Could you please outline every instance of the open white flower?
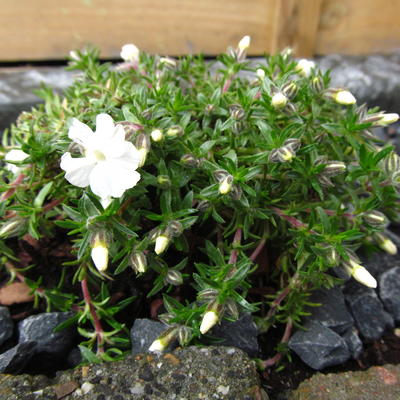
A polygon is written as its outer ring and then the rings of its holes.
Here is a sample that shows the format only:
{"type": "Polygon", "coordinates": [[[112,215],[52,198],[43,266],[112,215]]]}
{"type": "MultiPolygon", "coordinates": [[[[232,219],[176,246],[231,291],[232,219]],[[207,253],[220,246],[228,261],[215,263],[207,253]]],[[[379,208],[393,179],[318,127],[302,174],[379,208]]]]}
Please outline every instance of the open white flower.
{"type": "Polygon", "coordinates": [[[136,64],[137,64],[139,60],[139,56],[140,52],[137,46],[133,44],[125,44],[124,46],[123,44],[120,54],[121,58],[126,62],[132,62],[136,64]]]}
{"type": "Polygon", "coordinates": [[[79,187],[85,187],[89,185],[93,193],[100,197],[103,207],[108,207],[112,197],[120,198],[126,190],[135,186],[140,179],[140,174],[135,171],[139,166],[141,158],[140,154],[133,144],[125,140],[125,132],[123,126],[115,125],[111,117],[106,114],[99,114],[96,118],[96,131],[94,132],[85,124],[74,118],[68,134],[69,138],[82,147],[84,156],[79,158],[73,158],[68,151],[62,156],[60,166],[66,173],[65,178],[72,184],[79,187]]]}
{"type": "Polygon", "coordinates": [[[5,158],[6,164],[6,169],[7,169],[13,173],[16,174],[22,169],[20,167],[14,164],[10,163],[11,162],[20,162],[26,159],[29,155],[20,149],[13,149],[6,153],[4,160],[5,158]]]}

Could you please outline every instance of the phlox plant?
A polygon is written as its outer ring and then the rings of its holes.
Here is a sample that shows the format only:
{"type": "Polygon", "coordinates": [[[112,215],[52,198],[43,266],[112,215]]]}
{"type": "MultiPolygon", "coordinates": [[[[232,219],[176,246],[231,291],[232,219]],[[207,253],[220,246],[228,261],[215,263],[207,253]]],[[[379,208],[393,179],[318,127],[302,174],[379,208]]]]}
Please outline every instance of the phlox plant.
{"type": "Polygon", "coordinates": [[[311,291],[341,283],[346,274],[370,287],[376,287],[376,280],[362,265],[355,251],[381,249],[394,254],[397,249],[384,232],[390,220],[398,220],[400,162],[392,147],[380,142],[370,129],[397,121],[398,116],[361,106],[347,89],[330,87],[329,73],[322,73],[311,60],[295,60],[288,50],[267,57],[258,65],[245,57],[251,39],[247,36],[212,63],[199,56],[185,56],[177,59],[146,54],[132,44],[123,46],[120,64],[101,63],[96,49],[71,52],[68,69],[77,72],[75,82],[60,96],[44,86],[39,92],[45,103],[20,115],[16,123],[3,134],[0,241],[3,282],[24,281],[34,297],[32,312],[74,310],[74,316],[57,329],[74,324],[82,338],[80,349],[85,358],[92,361],[119,359],[129,350],[129,328],[136,316],[151,316],[165,323],[166,330],[151,346],[150,351],[163,351],[173,340],[185,345],[212,339],[212,327],[226,319],[235,320],[243,313],[254,313],[261,333],[267,334],[271,326],[280,326],[285,333],[278,349],[282,350],[294,326],[300,326],[311,291]]]}

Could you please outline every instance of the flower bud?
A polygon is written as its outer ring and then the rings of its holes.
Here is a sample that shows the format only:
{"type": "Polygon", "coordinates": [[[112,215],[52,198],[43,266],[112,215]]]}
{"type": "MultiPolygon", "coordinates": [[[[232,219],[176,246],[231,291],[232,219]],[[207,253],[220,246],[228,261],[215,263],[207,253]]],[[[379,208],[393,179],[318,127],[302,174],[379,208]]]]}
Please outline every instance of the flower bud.
{"type": "Polygon", "coordinates": [[[376,210],[372,210],[367,212],[362,215],[362,217],[365,223],[373,227],[380,227],[386,224],[387,220],[384,214],[376,210]]]}
{"type": "Polygon", "coordinates": [[[168,325],[173,318],[175,318],[175,314],[173,313],[163,313],[158,315],[158,319],[162,322],[168,325]]]}
{"type": "Polygon", "coordinates": [[[213,104],[210,104],[206,105],[206,106],[204,110],[205,113],[208,114],[212,113],[213,109],[214,111],[215,106],[213,104]]]}
{"type": "Polygon", "coordinates": [[[384,167],[385,171],[388,175],[392,175],[396,173],[400,170],[400,157],[395,153],[397,152],[392,151],[385,159],[384,163],[384,167]]]}
{"type": "Polygon", "coordinates": [[[295,138],[289,138],[291,139],[287,139],[284,143],[284,146],[289,148],[294,152],[296,152],[299,148],[301,144],[301,142],[299,139],[295,138]]]}
{"type": "Polygon", "coordinates": [[[148,350],[151,352],[160,352],[164,351],[169,344],[176,338],[178,331],[177,327],[174,326],[169,328],[160,335],[151,345],[148,350]]]}
{"type": "Polygon", "coordinates": [[[164,252],[166,249],[170,241],[170,238],[165,234],[161,234],[156,238],[155,245],[155,253],[158,255],[164,252]]]}
{"type": "Polygon", "coordinates": [[[10,238],[18,236],[25,230],[26,222],[25,220],[19,217],[15,217],[5,222],[0,229],[0,238],[4,239],[5,238],[10,238]]]}
{"type": "Polygon", "coordinates": [[[324,252],[324,257],[327,262],[328,265],[330,266],[334,266],[338,264],[339,260],[339,255],[335,248],[332,246],[328,244],[323,244],[321,246],[324,252]]]}
{"type": "Polygon", "coordinates": [[[125,140],[128,140],[135,135],[136,135],[137,132],[143,130],[144,128],[142,125],[138,124],[128,121],[121,121],[117,124],[123,126],[125,133],[125,140]]]}
{"type": "Polygon", "coordinates": [[[191,154],[186,154],[181,157],[180,162],[185,165],[189,167],[195,168],[199,166],[200,161],[191,154]]]}
{"type": "Polygon", "coordinates": [[[106,242],[103,234],[97,233],[94,238],[92,246],[91,255],[92,260],[96,267],[99,272],[103,272],[107,269],[108,265],[108,250],[106,242]]]}
{"type": "Polygon", "coordinates": [[[317,76],[312,79],[311,84],[312,89],[316,92],[320,92],[324,89],[324,85],[323,80],[321,76],[317,76]]]}
{"type": "Polygon", "coordinates": [[[159,64],[168,68],[172,69],[176,67],[177,65],[177,64],[176,60],[170,57],[161,57],[159,61],[159,64]]]}
{"type": "Polygon", "coordinates": [[[312,61],[306,59],[302,59],[298,61],[296,68],[296,72],[300,75],[306,77],[310,76],[310,75],[312,71],[315,67],[315,63],[312,61]]]}
{"type": "Polygon", "coordinates": [[[166,232],[168,236],[177,237],[181,235],[183,231],[183,227],[181,223],[179,221],[173,220],[175,221],[170,221],[167,227],[166,232]]]}
{"type": "Polygon", "coordinates": [[[261,80],[264,80],[266,75],[265,72],[265,70],[260,68],[259,67],[256,71],[256,73],[257,77],[261,80]]]}
{"type": "Polygon", "coordinates": [[[356,103],[356,99],[350,91],[342,89],[334,89],[329,92],[331,97],[339,104],[344,105],[351,105],[356,103]]]}
{"type": "Polygon", "coordinates": [[[190,341],[192,337],[192,328],[191,328],[187,326],[183,325],[178,328],[178,334],[177,332],[178,340],[180,345],[183,346],[187,345],[190,341]]]}
{"type": "Polygon", "coordinates": [[[326,165],[324,169],[321,173],[321,175],[328,177],[336,176],[337,175],[342,173],[346,171],[346,164],[342,162],[338,161],[326,161],[322,163],[326,165]]]}
{"type": "Polygon", "coordinates": [[[219,189],[218,189],[220,194],[224,195],[230,192],[232,188],[233,182],[233,177],[232,175],[228,175],[221,181],[219,185],[219,189]]]}
{"type": "Polygon", "coordinates": [[[233,185],[231,189],[230,194],[231,198],[235,200],[240,200],[241,197],[243,193],[243,191],[241,187],[237,185],[233,185]]]}
{"type": "Polygon", "coordinates": [[[179,125],[175,125],[171,127],[167,130],[167,133],[166,133],[168,137],[174,137],[181,136],[183,133],[183,129],[179,125]]]}
{"type": "Polygon", "coordinates": [[[132,254],[130,258],[130,263],[132,267],[137,274],[142,274],[146,272],[147,268],[147,259],[144,253],[140,251],[137,251],[132,254]]]}
{"type": "Polygon", "coordinates": [[[183,281],[183,279],[182,275],[179,271],[173,270],[169,270],[166,275],[164,279],[164,283],[169,284],[174,286],[178,286],[182,285],[183,281]]]}
{"type": "Polygon", "coordinates": [[[123,60],[127,62],[132,62],[137,63],[139,60],[139,49],[133,44],[126,44],[124,45],[123,45],[121,50],[120,55],[123,60]]]}
{"type": "Polygon", "coordinates": [[[245,111],[244,110],[240,105],[235,104],[230,106],[230,114],[233,119],[239,120],[243,119],[245,115],[245,111]]]}
{"type": "Polygon", "coordinates": [[[283,95],[287,97],[289,99],[291,99],[295,97],[298,91],[298,87],[294,81],[290,81],[292,82],[289,82],[282,87],[282,91],[283,95]]]}
{"type": "Polygon", "coordinates": [[[156,142],[160,142],[164,137],[163,133],[160,129],[156,129],[152,131],[150,135],[153,141],[156,142]]]}
{"type": "Polygon", "coordinates": [[[273,107],[277,109],[282,108],[287,104],[288,100],[288,99],[283,93],[279,92],[275,94],[274,94],[271,100],[271,103],[273,107]]]}
{"type": "Polygon", "coordinates": [[[135,144],[138,151],[139,151],[140,157],[139,167],[142,167],[145,163],[147,156],[151,146],[149,137],[145,134],[142,133],[137,136],[135,144]]]}
{"type": "Polygon", "coordinates": [[[347,263],[345,266],[346,270],[353,276],[353,278],[362,284],[368,287],[372,288],[376,288],[377,286],[377,282],[375,279],[369,272],[366,268],[358,264],[353,263],[350,267],[347,263]]]}
{"type": "Polygon", "coordinates": [[[285,47],[280,53],[284,59],[286,59],[291,56],[292,56],[293,52],[293,48],[289,47],[285,47]]]}
{"type": "Polygon", "coordinates": [[[166,188],[167,188],[171,186],[171,182],[170,178],[166,175],[161,175],[157,176],[157,182],[161,187],[166,188]]]}
{"type": "Polygon", "coordinates": [[[245,35],[239,42],[238,45],[238,49],[243,52],[243,51],[248,50],[246,49],[250,46],[251,40],[251,39],[249,35],[245,35]]]}
{"type": "Polygon", "coordinates": [[[231,299],[228,299],[225,304],[225,311],[227,315],[235,320],[237,320],[239,317],[239,311],[236,302],[231,299]]]}
{"type": "Polygon", "coordinates": [[[218,306],[217,308],[216,306],[217,302],[213,304],[214,307],[207,310],[205,314],[203,316],[201,324],[200,329],[201,334],[205,334],[207,332],[215,325],[216,325],[219,320],[218,306]]]}
{"type": "Polygon", "coordinates": [[[210,202],[207,200],[203,200],[198,203],[196,207],[200,212],[206,212],[210,207],[210,202]]]}
{"type": "Polygon", "coordinates": [[[219,293],[218,290],[211,288],[207,288],[198,292],[197,296],[200,301],[208,301],[215,300],[219,293]]]}
{"type": "Polygon", "coordinates": [[[362,122],[360,123],[372,123],[374,127],[375,126],[385,126],[389,125],[398,121],[399,117],[400,116],[396,113],[375,113],[377,114],[372,114],[368,115],[360,121],[362,122]]]}
{"type": "Polygon", "coordinates": [[[269,156],[269,161],[272,162],[289,162],[295,157],[295,153],[291,148],[287,146],[283,146],[283,147],[276,149],[272,150],[269,156]]]}
{"type": "Polygon", "coordinates": [[[382,234],[378,233],[373,236],[373,237],[376,242],[380,248],[386,252],[391,255],[393,255],[397,254],[397,246],[386,236],[382,234]]]}

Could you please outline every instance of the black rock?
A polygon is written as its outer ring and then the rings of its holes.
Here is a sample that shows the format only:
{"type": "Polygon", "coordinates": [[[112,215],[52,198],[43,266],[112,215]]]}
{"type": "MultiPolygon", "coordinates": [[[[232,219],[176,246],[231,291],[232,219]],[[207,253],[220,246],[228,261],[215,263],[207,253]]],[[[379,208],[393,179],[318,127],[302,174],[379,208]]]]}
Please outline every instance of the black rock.
{"type": "Polygon", "coordinates": [[[316,303],[320,303],[321,305],[317,307],[309,307],[305,310],[312,315],[306,317],[304,321],[309,321],[311,320],[319,322],[326,327],[331,329],[337,333],[341,334],[349,330],[354,325],[354,321],[346,306],[343,293],[339,287],[334,287],[330,289],[322,289],[314,291],[309,299],[309,302],[316,303]]]}
{"type": "Polygon", "coordinates": [[[36,352],[36,347],[37,343],[32,341],[20,343],[15,346],[9,350],[5,352],[0,355],[0,373],[15,373],[21,370],[30,360],[36,352]]]}
{"type": "Polygon", "coordinates": [[[395,267],[386,271],[380,276],[379,281],[379,294],[380,298],[383,303],[385,308],[389,312],[396,322],[400,322],[400,267],[395,267]]]}
{"type": "Polygon", "coordinates": [[[244,351],[251,357],[256,357],[259,353],[260,350],[257,338],[258,330],[251,313],[244,313],[237,321],[231,322],[224,319],[220,324],[215,326],[211,331],[211,335],[223,339],[220,345],[236,347],[244,351]]]}
{"type": "Polygon", "coordinates": [[[71,312],[52,312],[50,313],[43,313],[29,317],[19,323],[19,343],[23,343],[27,342],[36,341],[37,343],[36,349],[37,353],[44,353],[61,354],[67,352],[72,346],[75,338],[76,332],[73,327],[69,327],[58,332],[54,332],[54,329],[60,324],[75,315],[71,312]]]}
{"type": "MultiPolygon", "coordinates": [[[[149,348],[153,342],[155,340],[169,327],[161,322],[154,321],[149,319],[136,319],[131,329],[130,333],[132,349],[132,354],[134,355],[142,353],[147,353],[149,348]]],[[[166,351],[170,351],[172,349],[176,347],[176,343],[172,343],[167,347],[166,351]]]]}
{"type": "Polygon", "coordinates": [[[14,327],[14,324],[10,316],[10,315],[9,311],[7,307],[0,307],[0,345],[1,345],[8,339],[12,336],[14,327]]]}
{"type": "Polygon", "coordinates": [[[68,353],[67,360],[69,367],[74,368],[82,362],[82,356],[80,350],[78,346],[75,347],[68,353]]]}
{"type": "Polygon", "coordinates": [[[374,289],[371,289],[363,286],[357,287],[355,285],[351,285],[351,290],[347,286],[345,297],[351,311],[360,334],[365,338],[371,340],[376,340],[380,338],[386,330],[394,327],[394,322],[392,316],[387,312],[385,310],[374,289]]]}
{"type": "MultiPolygon", "coordinates": [[[[362,265],[377,279],[383,273],[389,269],[395,266],[400,266],[400,257],[398,254],[394,255],[390,255],[384,252],[378,252],[380,253],[375,253],[367,257],[365,256],[360,256],[362,265]]],[[[391,237],[392,241],[394,239],[391,237]]]]}
{"type": "Polygon", "coordinates": [[[337,365],[345,362],[352,356],[344,339],[332,330],[315,321],[311,321],[304,325],[306,330],[299,330],[294,333],[288,343],[289,348],[297,354],[307,365],[316,370],[320,370],[327,367],[337,365]]]}
{"type": "Polygon", "coordinates": [[[348,331],[341,335],[343,339],[344,339],[351,354],[354,359],[357,359],[361,354],[363,349],[363,345],[361,340],[359,337],[355,328],[353,328],[348,330],[348,331]]]}

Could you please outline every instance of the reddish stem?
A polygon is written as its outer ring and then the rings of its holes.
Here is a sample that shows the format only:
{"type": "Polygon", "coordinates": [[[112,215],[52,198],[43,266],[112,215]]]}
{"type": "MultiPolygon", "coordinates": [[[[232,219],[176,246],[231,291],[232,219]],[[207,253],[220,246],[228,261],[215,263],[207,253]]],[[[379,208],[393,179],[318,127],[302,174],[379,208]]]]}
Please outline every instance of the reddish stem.
{"type": "MultiPolygon", "coordinates": [[[[272,210],[279,216],[283,219],[290,223],[293,227],[298,228],[305,228],[308,226],[307,225],[295,217],[286,215],[282,210],[276,207],[271,207],[272,210]]],[[[309,230],[310,233],[316,234],[318,233],[314,230],[309,230]]]]}
{"type": "MultiPolygon", "coordinates": [[[[4,263],[6,268],[12,276],[14,274],[17,279],[21,282],[26,284],[26,279],[24,275],[20,272],[17,269],[11,262],[8,261],[4,263]]],[[[40,295],[41,295],[44,293],[44,289],[39,287],[33,290],[40,295]]]]}
{"type": "Polygon", "coordinates": [[[281,303],[286,297],[290,292],[290,286],[286,286],[278,296],[272,303],[269,311],[267,314],[266,319],[268,319],[273,316],[276,310],[281,303]]]}
{"type": "Polygon", "coordinates": [[[230,87],[232,82],[230,78],[229,78],[225,81],[222,91],[224,93],[228,91],[230,87]]]}
{"type": "Polygon", "coordinates": [[[84,299],[89,308],[94,324],[97,343],[97,353],[104,353],[103,334],[104,332],[99,318],[97,314],[91,298],[86,277],[81,281],[81,286],[84,299]]]}
{"type": "Polygon", "coordinates": [[[266,240],[264,237],[259,243],[256,248],[250,256],[250,260],[254,262],[258,256],[265,246],[266,242],[266,240]]]}
{"type": "MultiPolygon", "coordinates": [[[[240,228],[238,228],[235,233],[233,241],[233,247],[234,247],[240,244],[242,235],[242,229],[240,228]]],[[[236,264],[237,260],[238,252],[235,248],[231,252],[230,258],[228,263],[231,264],[236,264]]]]}
{"type": "Polygon", "coordinates": [[[16,189],[21,182],[22,184],[22,182],[25,177],[25,175],[21,173],[17,177],[11,184],[10,182],[10,189],[9,189],[3,193],[3,194],[1,197],[1,201],[5,201],[15,193],[16,189]]]}
{"type": "Polygon", "coordinates": [[[43,212],[46,212],[50,210],[63,202],[64,199],[55,199],[51,201],[43,207],[43,212]]]}

